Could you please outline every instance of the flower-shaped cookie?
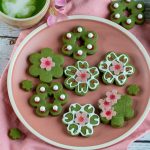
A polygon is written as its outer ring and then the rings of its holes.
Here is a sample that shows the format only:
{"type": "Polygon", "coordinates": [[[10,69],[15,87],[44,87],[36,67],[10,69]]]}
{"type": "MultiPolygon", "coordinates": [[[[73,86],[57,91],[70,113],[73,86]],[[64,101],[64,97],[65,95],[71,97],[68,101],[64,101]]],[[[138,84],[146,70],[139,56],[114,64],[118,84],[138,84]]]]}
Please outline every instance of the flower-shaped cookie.
{"type": "Polygon", "coordinates": [[[100,123],[100,119],[98,115],[93,112],[95,112],[95,108],[90,104],[87,104],[83,106],[79,105],[81,104],[76,103],[75,104],[71,104],[69,108],[69,112],[68,112],[64,114],[62,119],[63,123],[67,125],[67,130],[70,135],[75,136],[79,135],[80,134],[85,137],[91,136],[93,133],[93,128],[94,126],[98,126],[100,123]]]}
{"type": "Polygon", "coordinates": [[[95,53],[96,53],[97,49],[97,41],[98,37],[97,33],[96,33],[92,31],[86,31],[86,29],[84,27],[80,26],[73,28],[73,31],[65,33],[63,37],[63,44],[62,51],[65,55],[72,56],[73,54],[73,58],[79,60],[83,60],[85,59],[87,55],[91,55],[95,53]]]}
{"type": "Polygon", "coordinates": [[[122,25],[124,28],[129,29],[134,28],[132,27],[136,24],[140,24],[139,25],[144,23],[144,2],[140,1],[130,0],[122,0],[120,1],[115,1],[111,2],[110,6],[110,10],[112,13],[110,17],[110,18],[112,21],[122,25]]]}
{"type": "Polygon", "coordinates": [[[22,138],[23,134],[18,128],[12,128],[10,129],[9,130],[8,135],[10,139],[14,140],[18,140],[22,138]]]}
{"type": "Polygon", "coordinates": [[[33,89],[33,85],[32,81],[28,80],[23,80],[21,83],[21,88],[26,91],[29,91],[33,89]]]}
{"type": "Polygon", "coordinates": [[[116,127],[120,127],[124,126],[125,119],[126,120],[128,120],[134,117],[134,109],[132,107],[132,99],[127,95],[121,95],[115,90],[113,90],[109,92],[106,92],[106,97],[104,99],[100,99],[98,104],[101,111],[100,116],[102,123],[107,124],[111,123],[111,126],[116,127]]]}
{"type": "Polygon", "coordinates": [[[63,74],[63,68],[62,66],[64,62],[64,60],[63,56],[53,53],[52,49],[46,48],[44,49],[42,49],[40,53],[34,53],[29,56],[29,60],[31,64],[29,68],[29,74],[34,77],[39,77],[39,79],[43,82],[47,82],[48,84],[51,80],[52,82],[53,77],[56,78],[60,78],[63,74]]]}
{"type": "Polygon", "coordinates": [[[125,54],[117,54],[114,52],[110,52],[106,54],[105,60],[101,61],[98,67],[99,67],[99,70],[103,73],[103,77],[102,78],[104,83],[107,84],[113,84],[115,81],[116,85],[117,85],[121,86],[125,84],[127,82],[127,78],[132,75],[135,71],[135,68],[131,65],[129,63],[129,57],[125,54]]]}
{"type": "Polygon", "coordinates": [[[95,67],[89,67],[89,66],[88,62],[84,61],[77,61],[75,65],[76,66],[67,66],[64,71],[64,72],[67,77],[64,82],[65,85],[67,89],[74,90],[75,88],[75,93],[78,95],[82,95],[82,96],[86,94],[89,90],[93,90],[97,89],[99,85],[99,81],[96,78],[98,77],[99,73],[98,69],[95,67]]]}
{"type": "Polygon", "coordinates": [[[132,96],[134,96],[138,95],[138,94],[140,91],[140,87],[139,86],[135,84],[132,84],[128,86],[127,89],[127,93],[132,96]]]}
{"type": "Polygon", "coordinates": [[[36,93],[30,97],[32,98],[29,99],[29,103],[34,109],[35,107],[35,112],[37,116],[44,117],[48,116],[49,114],[53,116],[56,116],[60,114],[62,110],[62,105],[66,104],[68,100],[68,96],[64,90],[63,89],[63,85],[62,87],[61,83],[56,82],[52,82],[50,85],[50,86],[47,84],[39,84],[36,88],[36,93]]]}

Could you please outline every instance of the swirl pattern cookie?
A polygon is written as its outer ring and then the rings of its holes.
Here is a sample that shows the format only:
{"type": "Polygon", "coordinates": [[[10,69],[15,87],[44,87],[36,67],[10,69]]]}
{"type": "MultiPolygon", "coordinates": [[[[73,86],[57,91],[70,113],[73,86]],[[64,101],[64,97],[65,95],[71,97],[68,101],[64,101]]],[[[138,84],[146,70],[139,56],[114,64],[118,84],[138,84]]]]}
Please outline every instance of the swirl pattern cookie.
{"type": "Polygon", "coordinates": [[[106,54],[105,60],[101,61],[98,66],[100,71],[104,74],[103,75],[102,79],[105,84],[113,84],[115,82],[117,86],[122,86],[127,82],[127,78],[133,74],[134,74],[135,70],[135,68],[130,64],[129,63],[129,59],[128,55],[124,54],[117,54],[114,52],[110,52],[106,54]]]}
{"type": "Polygon", "coordinates": [[[36,115],[41,117],[45,117],[49,115],[55,116],[59,115],[62,111],[62,105],[66,104],[68,100],[68,96],[66,92],[63,89],[63,85],[62,87],[61,83],[56,82],[52,82],[50,85],[43,83],[39,84],[36,88],[36,91],[34,95],[33,94],[29,100],[29,103],[35,110],[36,115]]]}
{"type": "Polygon", "coordinates": [[[126,119],[127,120],[128,120],[134,117],[134,109],[132,108],[132,104],[133,102],[131,98],[127,95],[121,95],[115,90],[113,90],[109,92],[106,92],[106,97],[104,99],[100,99],[98,104],[101,111],[100,115],[101,121],[101,122],[105,124],[109,124],[113,127],[123,127],[126,119]]]}
{"type": "Polygon", "coordinates": [[[74,59],[80,60],[84,60],[87,56],[87,55],[91,55],[96,53],[97,49],[97,42],[98,36],[96,32],[92,31],[86,31],[86,29],[84,27],[80,26],[73,28],[73,31],[65,33],[63,37],[63,44],[62,50],[63,54],[70,56],[73,56],[74,59]]]}
{"type": "Polygon", "coordinates": [[[60,78],[63,74],[63,69],[62,65],[64,64],[64,60],[63,56],[53,53],[52,49],[46,48],[45,48],[41,50],[41,52],[34,53],[29,56],[29,60],[31,64],[29,67],[29,74],[34,77],[39,77],[39,79],[43,82],[49,83],[54,78],[60,78]]]}
{"type": "Polygon", "coordinates": [[[121,25],[125,28],[129,30],[129,29],[133,28],[135,24],[138,24],[139,25],[144,23],[144,2],[140,1],[142,2],[138,1],[139,2],[132,0],[123,0],[119,1],[115,1],[111,2],[110,6],[110,10],[112,13],[110,17],[111,20],[116,23],[121,25]]]}
{"type": "Polygon", "coordinates": [[[67,130],[70,135],[75,136],[82,135],[80,136],[86,137],[91,136],[93,133],[93,128],[94,126],[98,126],[100,123],[100,119],[98,115],[96,114],[95,113],[95,109],[91,104],[87,104],[83,106],[77,103],[73,104],[71,104],[69,108],[69,112],[68,112],[64,114],[62,119],[63,123],[67,125],[67,130]]]}
{"type": "Polygon", "coordinates": [[[77,61],[75,65],[76,66],[67,66],[64,71],[64,72],[67,77],[64,82],[65,85],[67,89],[74,90],[75,88],[75,93],[82,96],[86,94],[89,90],[95,90],[97,89],[99,85],[99,81],[96,79],[99,75],[99,72],[97,67],[90,67],[88,63],[89,62],[83,61],[77,61]]]}

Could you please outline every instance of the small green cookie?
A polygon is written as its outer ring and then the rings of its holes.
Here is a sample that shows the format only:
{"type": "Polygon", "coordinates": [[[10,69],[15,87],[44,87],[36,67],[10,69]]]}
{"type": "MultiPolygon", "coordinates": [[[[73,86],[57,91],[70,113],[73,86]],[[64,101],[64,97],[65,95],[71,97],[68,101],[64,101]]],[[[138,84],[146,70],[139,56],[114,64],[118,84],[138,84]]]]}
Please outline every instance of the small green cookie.
{"type": "Polygon", "coordinates": [[[29,60],[31,64],[29,67],[29,74],[34,77],[39,77],[39,79],[43,82],[50,83],[53,79],[54,78],[60,78],[63,74],[63,67],[62,67],[64,63],[64,59],[62,55],[59,55],[53,52],[52,49],[46,48],[45,48],[41,50],[42,51],[38,53],[34,53],[29,56],[29,60]]]}
{"type": "Polygon", "coordinates": [[[127,92],[129,95],[136,96],[140,91],[140,90],[139,86],[135,84],[132,84],[127,87],[127,92]]]}
{"type": "Polygon", "coordinates": [[[83,96],[87,94],[89,90],[96,90],[99,86],[99,81],[97,79],[99,75],[99,72],[97,67],[90,67],[87,61],[77,61],[75,65],[76,66],[67,66],[64,71],[65,74],[67,78],[65,79],[64,84],[65,85],[67,89],[74,90],[77,95],[83,96]]]}
{"type": "Polygon", "coordinates": [[[114,83],[119,86],[123,86],[127,81],[127,78],[133,74],[134,74],[135,70],[135,68],[130,64],[129,63],[129,56],[125,54],[117,54],[114,52],[111,52],[107,53],[104,60],[99,63],[98,67],[101,73],[102,72],[103,74],[102,79],[105,84],[112,84],[114,83]]]}
{"type": "Polygon", "coordinates": [[[129,30],[129,29],[133,28],[135,24],[136,24],[140,25],[144,23],[144,11],[145,9],[144,2],[140,1],[142,2],[138,1],[138,2],[134,0],[121,0],[119,1],[115,1],[111,2],[109,7],[111,12],[111,14],[110,19],[114,22],[121,25],[125,28],[129,30]]]}
{"type": "Polygon", "coordinates": [[[16,140],[21,139],[22,135],[22,132],[17,128],[11,128],[8,133],[9,138],[13,140],[16,140]]]}
{"type": "Polygon", "coordinates": [[[62,50],[63,54],[70,56],[73,56],[74,59],[80,60],[84,60],[87,56],[87,55],[91,55],[96,53],[97,49],[97,44],[98,34],[96,32],[92,31],[86,31],[85,27],[79,26],[78,26],[74,28],[73,31],[65,33],[63,36],[63,45],[62,50]]]}
{"type": "Polygon", "coordinates": [[[23,80],[21,83],[21,88],[26,91],[29,91],[33,89],[33,85],[32,81],[28,80],[23,80]]]}
{"type": "Polygon", "coordinates": [[[100,123],[100,119],[98,115],[96,114],[95,113],[95,109],[91,104],[87,104],[82,106],[80,104],[76,103],[75,104],[71,104],[69,108],[69,111],[63,115],[62,121],[66,126],[67,124],[67,130],[69,134],[73,136],[77,136],[80,135],[84,137],[88,137],[92,135],[93,135],[94,131],[93,132],[93,127],[98,126],[100,123]]]}

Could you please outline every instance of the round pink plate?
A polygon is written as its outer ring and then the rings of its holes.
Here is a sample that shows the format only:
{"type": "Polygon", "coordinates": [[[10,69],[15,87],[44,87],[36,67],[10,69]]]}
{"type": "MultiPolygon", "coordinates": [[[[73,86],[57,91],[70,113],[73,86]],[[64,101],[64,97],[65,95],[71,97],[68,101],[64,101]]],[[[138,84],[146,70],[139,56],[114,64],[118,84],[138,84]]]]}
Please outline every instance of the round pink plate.
{"type": "MultiPolygon", "coordinates": [[[[150,59],[146,51],[139,41],[129,32],[125,29],[118,25],[108,20],[96,17],[88,16],[70,16],[67,20],[59,22],[49,27],[45,24],[41,26],[28,35],[18,48],[11,61],[8,76],[8,87],[9,97],[13,108],[16,114],[22,123],[35,135],[44,141],[48,143],[62,148],[71,149],[94,149],[103,148],[114,144],[122,140],[128,136],[135,131],[144,120],[144,119],[148,113],[150,106],[149,94],[150,86],[150,74],[149,70],[150,66],[150,59]],[[97,127],[94,128],[94,133],[91,137],[87,138],[79,137],[72,137],[67,134],[66,127],[61,121],[62,115],[55,117],[51,117],[51,116],[44,118],[37,117],[33,112],[33,108],[28,105],[28,100],[32,93],[30,92],[25,92],[19,88],[19,84],[22,80],[26,79],[30,79],[37,83],[40,81],[29,76],[26,72],[28,65],[27,57],[34,52],[38,52],[40,49],[48,47],[53,49],[56,53],[61,53],[60,49],[62,45],[61,38],[62,34],[71,30],[76,25],[85,26],[89,30],[93,30],[99,34],[98,47],[98,52],[94,55],[88,56],[86,60],[90,63],[91,66],[95,66],[103,59],[105,54],[109,51],[114,51],[120,53],[125,53],[129,55],[131,59],[131,63],[136,67],[136,73],[130,77],[126,85],[122,87],[120,87],[113,85],[105,85],[100,81],[100,86],[96,91],[90,92],[85,96],[79,96],[75,95],[73,91],[65,90],[69,95],[69,101],[64,107],[64,111],[66,111],[70,104],[73,103],[87,104],[88,103],[93,104],[96,108],[98,100],[109,90],[116,89],[124,95],[126,87],[130,84],[136,83],[140,86],[141,90],[140,95],[133,97],[135,113],[135,117],[132,119],[126,122],[124,128],[113,128],[108,125],[101,124],[97,127]]],[[[73,64],[75,61],[71,58],[65,56],[65,63],[64,67],[73,64]]]]}

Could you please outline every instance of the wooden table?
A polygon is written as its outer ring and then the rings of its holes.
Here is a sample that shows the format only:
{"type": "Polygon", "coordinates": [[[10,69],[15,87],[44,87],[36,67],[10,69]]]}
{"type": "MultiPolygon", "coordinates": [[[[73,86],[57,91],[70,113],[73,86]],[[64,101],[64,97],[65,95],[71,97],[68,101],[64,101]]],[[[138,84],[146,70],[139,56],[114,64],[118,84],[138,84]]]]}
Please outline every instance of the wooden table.
{"type": "MultiPolygon", "coordinates": [[[[12,51],[15,41],[17,38],[20,32],[20,30],[15,28],[13,28],[1,22],[0,23],[0,73],[1,75],[5,67],[9,60],[10,55],[12,51]]],[[[129,146],[129,150],[150,150],[150,133],[148,134],[147,134],[143,137],[139,139],[133,143],[129,146]]],[[[122,150],[121,148],[118,150],[122,150]]]]}

